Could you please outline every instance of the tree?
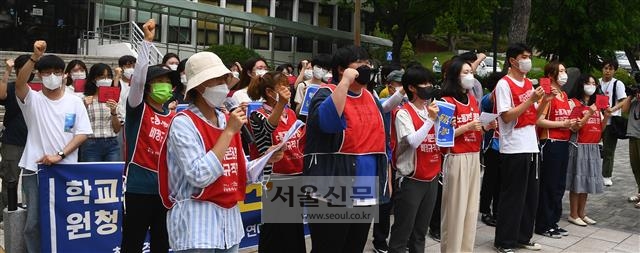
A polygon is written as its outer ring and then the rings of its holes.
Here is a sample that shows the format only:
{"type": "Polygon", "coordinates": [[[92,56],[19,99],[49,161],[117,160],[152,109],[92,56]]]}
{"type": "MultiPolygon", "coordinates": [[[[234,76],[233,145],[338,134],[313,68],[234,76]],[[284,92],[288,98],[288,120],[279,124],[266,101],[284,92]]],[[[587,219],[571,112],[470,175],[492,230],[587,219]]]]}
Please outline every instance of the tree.
{"type": "Polygon", "coordinates": [[[214,53],[220,57],[224,64],[230,64],[236,62],[242,63],[251,58],[262,57],[257,52],[252,49],[242,46],[233,44],[227,44],[223,45],[212,45],[206,50],[214,53]]]}
{"type": "Polygon", "coordinates": [[[401,62],[404,66],[410,62],[415,60],[415,54],[412,43],[409,40],[407,36],[405,36],[401,48],[401,62]]]}
{"type": "Polygon", "coordinates": [[[437,17],[435,21],[436,23],[434,31],[434,34],[447,36],[448,49],[453,52],[457,49],[456,45],[463,33],[466,33],[480,31],[492,27],[486,26],[487,20],[491,20],[494,8],[498,5],[498,0],[473,1],[467,0],[455,0],[453,1],[448,1],[441,15],[437,17]]]}
{"type": "MultiPolygon", "coordinates": [[[[525,43],[527,36],[528,32],[531,9],[531,0],[513,0],[512,10],[511,15],[511,21],[508,34],[508,43],[525,43]]],[[[557,2],[555,1],[544,1],[545,3],[550,2],[557,2]]]]}
{"type": "Polygon", "coordinates": [[[546,56],[552,55],[558,57],[567,66],[574,66],[579,68],[584,72],[589,72],[593,66],[599,66],[599,58],[612,58],[614,50],[622,50],[636,47],[640,42],[640,35],[636,32],[640,30],[640,0],[611,0],[607,1],[577,0],[553,1],[533,0],[532,22],[528,37],[531,45],[546,56]]]}

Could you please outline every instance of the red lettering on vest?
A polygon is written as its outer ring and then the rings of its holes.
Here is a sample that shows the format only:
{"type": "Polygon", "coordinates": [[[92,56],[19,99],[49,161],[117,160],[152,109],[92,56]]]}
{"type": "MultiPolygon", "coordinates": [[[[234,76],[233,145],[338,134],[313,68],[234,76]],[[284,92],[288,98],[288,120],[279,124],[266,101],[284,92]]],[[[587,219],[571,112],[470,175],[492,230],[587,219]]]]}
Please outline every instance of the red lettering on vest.
{"type": "MultiPolygon", "coordinates": [[[[432,181],[437,176],[441,169],[441,154],[439,148],[436,144],[435,129],[434,125],[429,131],[426,138],[422,142],[415,150],[416,153],[414,161],[415,166],[412,174],[408,176],[414,179],[422,181],[432,181]]],[[[413,106],[407,103],[401,107],[402,108],[394,112],[394,116],[399,110],[403,110],[408,112],[412,120],[414,128],[416,131],[422,127],[425,121],[418,115],[413,106]]],[[[397,141],[397,137],[395,125],[395,121],[391,125],[391,138],[397,141]]],[[[396,154],[395,148],[393,152],[392,162],[395,166],[397,163],[397,158],[399,154],[396,154]]]]}
{"type": "MultiPolygon", "coordinates": [[[[212,202],[224,208],[230,208],[236,205],[238,201],[244,200],[247,177],[247,171],[245,157],[242,145],[240,134],[236,134],[231,141],[225,153],[221,163],[223,167],[223,174],[219,177],[211,184],[192,196],[192,199],[212,202]]],[[[204,151],[207,152],[213,148],[223,131],[223,129],[218,129],[199,117],[194,113],[188,109],[177,114],[180,116],[185,116],[189,117],[197,129],[201,139],[204,144],[204,151]]],[[[170,193],[169,184],[169,177],[167,159],[167,142],[165,141],[163,145],[159,161],[159,187],[160,194],[163,204],[166,208],[171,208],[174,203],[169,197],[170,193]]]]}
{"type": "MultiPolygon", "coordinates": [[[[456,105],[454,115],[456,119],[456,128],[462,126],[479,118],[480,112],[476,99],[467,93],[468,103],[465,104],[460,102],[452,97],[443,97],[444,100],[452,104],[456,105]]],[[[479,152],[481,147],[480,147],[482,140],[482,135],[481,131],[470,130],[456,137],[454,141],[455,145],[451,148],[451,152],[457,154],[464,153],[479,152]]]]}
{"type": "MultiPolygon", "coordinates": [[[[551,121],[563,121],[569,119],[571,112],[570,106],[565,92],[562,92],[562,99],[554,98],[549,103],[549,109],[547,113],[547,119],[551,121]]],[[[546,138],[557,140],[569,140],[571,133],[569,129],[565,128],[549,128],[547,129],[543,129],[543,131],[546,130],[546,138]]],[[[545,136],[541,135],[544,139],[545,136]]]]}
{"type": "MultiPolygon", "coordinates": [[[[515,107],[527,101],[531,96],[533,92],[533,87],[531,82],[526,77],[524,80],[524,86],[520,87],[513,82],[509,77],[505,76],[502,80],[506,80],[509,85],[511,91],[512,97],[512,102],[515,107]]],[[[528,109],[517,118],[515,128],[521,128],[530,125],[535,125],[537,118],[537,112],[535,106],[531,105],[528,109]]]]}
{"type": "Polygon", "coordinates": [[[157,166],[161,147],[168,134],[168,130],[171,120],[175,116],[175,112],[170,112],[169,114],[165,115],[157,113],[149,106],[145,103],[143,103],[143,110],[142,117],[135,140],[136,144],[135,145],[130,163],[136,164],[142,168],[155,172],[158,170],[157,166]]]}
{"type": "MultiPolygon", "coordinates": [[[[382,115],[378,107],[372,94],[367,89],[362,89],[358,96],[347,96],[347,100],[343,111],[343,115],[346,121],[347,128],[343,132],[343,138],[341,146],[338,152],[345,154],[386,154],[386,142],[382,115]]],[[[328,88],[333,92],[336,86],[327,84],[321,87],[328,88]]]]}
{"type": "MultiPolygon", "coordinates": [[[[297,130],[294,136],[288,140],[284,147],[284,155],[281,160],[273,164],[273,172],[278,174],[293,175],[302,173],[304,140],[305,130],[304,126],[297,130]]],[[[294,111],[286,107],[284,113],[287,113],[287,122],[285,123],[280,120],[278,125],[271,135],[271,141],[272,145],[280,144],[288,131],[296,122],[296,115],[294,111]]],[[[269,115],[265,109],[262,107],[256,111],[264,116],[265,119],[268,119],[269,115]]]]}
{"type": "MultiPolygon", "coordinates": [[[[596,110],[594,114],[589,118],[584,126],[578,131],[577,136],[577,143],[584,144],[592,144],[599,143],[601,138],[602,132],[602,122],[600,110],[596,110]]],[[[573,99],[576,106],[584,105],[578,100],[573,99]]],[[[586,107],[585,110],[589,110],[586,107]]]]}

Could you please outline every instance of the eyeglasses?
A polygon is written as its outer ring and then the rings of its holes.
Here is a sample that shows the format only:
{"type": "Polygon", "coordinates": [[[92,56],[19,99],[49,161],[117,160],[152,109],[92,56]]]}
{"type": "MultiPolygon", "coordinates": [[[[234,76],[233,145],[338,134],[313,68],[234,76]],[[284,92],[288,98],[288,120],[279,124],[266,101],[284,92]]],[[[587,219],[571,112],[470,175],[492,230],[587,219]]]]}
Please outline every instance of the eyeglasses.
{"type": "Polygon", "coordinates": [[[62,76],[64,73],[61,71],[57,71],[55,72],[40,72],[41,76],[45,77],[49,77],[52,73],[53,74],[56,76],[62,76]]]}

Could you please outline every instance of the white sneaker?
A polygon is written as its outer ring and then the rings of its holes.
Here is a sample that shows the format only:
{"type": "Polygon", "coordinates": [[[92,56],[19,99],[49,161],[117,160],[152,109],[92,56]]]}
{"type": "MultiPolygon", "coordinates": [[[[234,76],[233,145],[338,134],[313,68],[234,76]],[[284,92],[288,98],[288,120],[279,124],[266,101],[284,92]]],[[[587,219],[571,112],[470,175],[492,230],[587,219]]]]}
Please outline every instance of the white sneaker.
{"type": "Polygon", "coordinates": [[[613,184],[611,177],[603,177],[604,185],[607,186],[612,186],[613,184]]]}

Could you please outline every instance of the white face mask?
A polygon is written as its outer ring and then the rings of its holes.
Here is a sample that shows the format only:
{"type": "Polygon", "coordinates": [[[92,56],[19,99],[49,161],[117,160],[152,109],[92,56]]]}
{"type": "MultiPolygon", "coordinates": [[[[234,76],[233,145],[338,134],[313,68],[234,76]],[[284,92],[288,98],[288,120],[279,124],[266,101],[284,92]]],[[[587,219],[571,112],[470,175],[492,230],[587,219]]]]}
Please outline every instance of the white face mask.
{"type": "Polygon", "coordinates": [[[532,62],[531,59],[522,59],[518,61],[518,67],[520,71],[526,74],[527,73],[531,70],[532,66],[532,62]]]}
{"type": "Polygon", "coordinates": [[[220,84],[215,86],[206,88],[202,95],[206,103],[212,108],[218,108],[223,106],[226,97],[229,92],[229,90],[226,84],[220,84]]]}
{"type": "Polygon", "coordinates": [[[81,80],[86,79],[86,73],[83,71],[78,71],[76,72],[72,72],[71,75],[71,79],[75,81],[76,80],[81,80]]]}
{"type": "Polygon", "coordinates": [[[461,80],[462,86],[464,89],[471,89],[474,87],[475,79],[473,75],[473,74],[468,73],[470,74],[468,74],[461,76],[461,80]]]}
{"type": "Polygon", "coordinates": [[[322,80],[328,72],[328,71],[324,69],[317,66],[314,66],[312,71],[313,77],[317,79],[322,80]]]}
{"type": "Polygon", "coordinates": [[[187,83],[187,79],[186,74],[182,74],[181,76],[180,74],[180,79],[182,84],[186,85],[187,83]]]}
{"type": "Polygon", "coordinates": [[[167,66],[173,71],[176,71],[178,67],[178,65],[176,64],[171,64],[167,66]]]}
{"type": "Polygon", "coordinates": [[[125,69],[124,69],[123,73],[124,77],[130,80],[134,72],[134,68],[127,68],[125,69]]]}
{"type": "Polygon", "coordinates": [[[332,77],[332,73],[328,73],[321,79],[325,82],[329,82],[330,78],[331,80],[333,76],[332,77]]]}
{"type": "Polygon", "coordinates": [[[262,69],[257,70],[255,71],[255,75],[258,77],[260,77],[267,73],[269,71],[262,69]]]}
{"type": "Polygon", "coordinates": [[[48,75],[50,76],[42,77],[42,82],[45,87],[50,90],[54,90],[59,88],[62,84],[62,82],[63,76],[57,76],[53,74],[48,75]]]}
{"type": "Polygon", "coordinates": [[[594,94],[596,90],[597,87],[594,85],[584,85],[583,88],[586,95],[590,96],[594,94]]]}
{"type": "Polygon", "coordinates": [[[559,73],[558,78],[558,83],[561,87],[562,86],[567,83],[568,77],[567,73],[559,73]]]}
{"type": "Polygon", "coordinates": [[[101,79],[96,81],[96,86],[101,87],[107,87],[111,86],[113,81],[112,80],[107,78],[108,79],[101,79]]]}
{"type": "Polygon", "coordinates": [[[304,79],[306,80],[310,80],[313,76],[313,71],[310,69],[308,69],[304,71],[304,79]]]}
{"type": "Polygon", "coordinates": [[[233,77],[237,78],[238,80],[239,78],[240,73],[236,71],[232,71],[231,74],[232,72],[233,77]]]}

